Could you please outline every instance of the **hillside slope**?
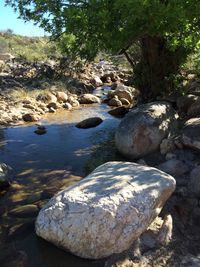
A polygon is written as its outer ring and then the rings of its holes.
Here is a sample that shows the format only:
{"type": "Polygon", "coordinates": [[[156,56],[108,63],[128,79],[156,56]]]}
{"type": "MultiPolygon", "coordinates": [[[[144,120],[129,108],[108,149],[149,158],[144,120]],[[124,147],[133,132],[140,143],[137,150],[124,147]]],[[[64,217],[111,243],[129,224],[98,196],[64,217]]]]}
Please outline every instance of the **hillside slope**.
{"type": "Polygon", "coordinates": [[[30,37],[13,34],[12,32],[8,31],[4,32],[0,32],[0,53],[10,53],[17,57],[18,58],[29,61],[34,61],[45,60],[54,57],[59,56],[59,52],[55,43],[51,42],[50,41],[48,37],[30,37]]]}

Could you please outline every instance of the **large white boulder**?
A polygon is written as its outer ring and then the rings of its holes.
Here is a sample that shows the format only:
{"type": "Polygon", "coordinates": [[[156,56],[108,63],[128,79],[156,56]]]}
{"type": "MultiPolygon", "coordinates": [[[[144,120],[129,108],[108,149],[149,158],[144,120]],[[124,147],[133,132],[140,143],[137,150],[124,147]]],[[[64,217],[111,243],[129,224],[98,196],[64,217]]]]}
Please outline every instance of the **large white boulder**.
{"type": "Polygon", "coordinates": [[[121,122],[116,130],[115,141],[117,149],[126,157],[132,159],[136,159],[142,157],[155,151],[159,148],[162,140],[168,136],[170,132],[175,131],[177,125],[176,120],[177,116],[178,116],[172,107],[169,103],[162,101],[164,102],[154,102],[142,105],[136,108],[129,112],[121,122]]]}
{"type": "Polygon", "coordinates": [[[108,162],[95,169],[91,174],[81,181],[57,194],[43,207],[38,216],[36,222],[36,231],[37,235],[64,249],[84,258],[97,259],[121,252],[129,248],[133,241],[137,239],[148,227],[160,212],[164,204],[175,189],[175,181],[173,177],[157,169],[128,162],[108,162]]]}

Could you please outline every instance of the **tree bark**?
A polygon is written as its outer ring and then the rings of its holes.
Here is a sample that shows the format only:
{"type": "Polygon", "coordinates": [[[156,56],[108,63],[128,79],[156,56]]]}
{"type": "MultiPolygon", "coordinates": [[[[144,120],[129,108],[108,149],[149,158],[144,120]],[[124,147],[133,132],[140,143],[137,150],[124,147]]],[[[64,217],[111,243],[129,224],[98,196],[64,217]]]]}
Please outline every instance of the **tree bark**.
{"type": "Polygon", "coordinates": [[[142,57],[140,63],[136,66],[135,73],[137,82],[144,98],[155,98],[163,93],[168,94],[172,90],[173,84],[170,83],[170,74],[174,74],[178,72],[179,62],[176,56],[176,51],[170,51],[167,46],[164,37],[154,36],[148,36],[148,35],[140,39],[142,57]]]}

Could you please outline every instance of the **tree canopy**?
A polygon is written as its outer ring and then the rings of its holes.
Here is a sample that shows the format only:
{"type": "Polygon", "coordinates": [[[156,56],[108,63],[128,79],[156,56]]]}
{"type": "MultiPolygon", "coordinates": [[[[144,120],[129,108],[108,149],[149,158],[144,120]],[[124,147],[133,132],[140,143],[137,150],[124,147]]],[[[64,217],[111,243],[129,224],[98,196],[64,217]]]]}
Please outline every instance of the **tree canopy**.
{"type": "MultiPolygon", "coordinates": [[[[165,42],[159,42],[159,47],[164,46],[171,51],[179,51],[180,46],[182,49],[180,54],[186,54],[200,46],[200,0],[79,0],[71,0],[67,1],[61,0],[57,0],[53,1],[49,0],[6,0],[5,3],[11,5],[14,9],[19,11],[21,17],[26,20],[32,20],[38,24],[51,34],[53,38],[64,40],[65,45],[63,47],[66,52],[72,52],[82,57],[92,59],[100,51],[107,51],[111,53],[118,53],[126,51],[134,42],[147,37],[153,37],[162,38],[165,42]]],[[[156,38],[151,40],[155,42],[156,38]]]]}
{"type": "Polygon", "coordinates": [[[42,27],[53,36],[58,38],[64,34],[72,34],[73,38],[68,38],[79,53],[84,56],[89,55],[93,56],[99,49],[104,49],[115,53],[131,45],[136,40],[147,34],[153,36],[163,36],[169,40],[169,45],[174,48],[180,44],[192,48],[196,45],[199,40],[200,32],[200,1],[196,0],[109,0],[71,0],[67,1],[59,0],[52,1],[34,0],[9,0],[4,1],[19,11],[21,17],[27,20],[31,19],[42,27]]]}

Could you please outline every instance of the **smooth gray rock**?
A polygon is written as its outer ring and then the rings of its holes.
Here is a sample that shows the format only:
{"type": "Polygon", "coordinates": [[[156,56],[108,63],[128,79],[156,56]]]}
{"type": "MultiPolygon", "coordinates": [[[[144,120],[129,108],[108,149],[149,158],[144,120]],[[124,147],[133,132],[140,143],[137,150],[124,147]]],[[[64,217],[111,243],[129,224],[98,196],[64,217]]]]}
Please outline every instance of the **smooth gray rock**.
{"type": "Polygon", "coordinates": [[[106,257],[115,253],[120,253],[130,247],[133,242],[144,232],[160,212],[164,204],[175,189],[175,181],[173,177],[157,169],[128,162],[108,162],[95,169],[91,174],[81,181],[57,194],[43,207],[38,216],[36,222],[36,231],[37,235],[64,249],[84,258],[97,259],[106,257]]]}
{"type": "Polygon", "coordinates": [[[178,116],[170,104],[166,102],[153,102],[148,104],[142,105],[136,108],[129,112],[121,122],[116,131],[115,140],[116,145],[118,150],[126,157],[131,159],[135,159],[140,158],[153,152],[157,150],[161,142],[164,138],[168,137],[169,133],[176,130],[177,126],[176,118],[178,116]]]}
{"type": "Polygon", "coordinates": [[[77,128],[83,128],[83,129],[95,127],[102,123],[104,121],[99,117],[91,117],[93,118],[89,118],[82,121],[77,124],[76,125],[77,128]]]}
{"type": "Polygon", "coordinates": [[[39,210],[37,206],[33,204],[28,204],[26,205],[17,207],[9,211],[9,215],[16,217],[23,218],[30,217],[34,217],[38,214],[39,210]]]}

